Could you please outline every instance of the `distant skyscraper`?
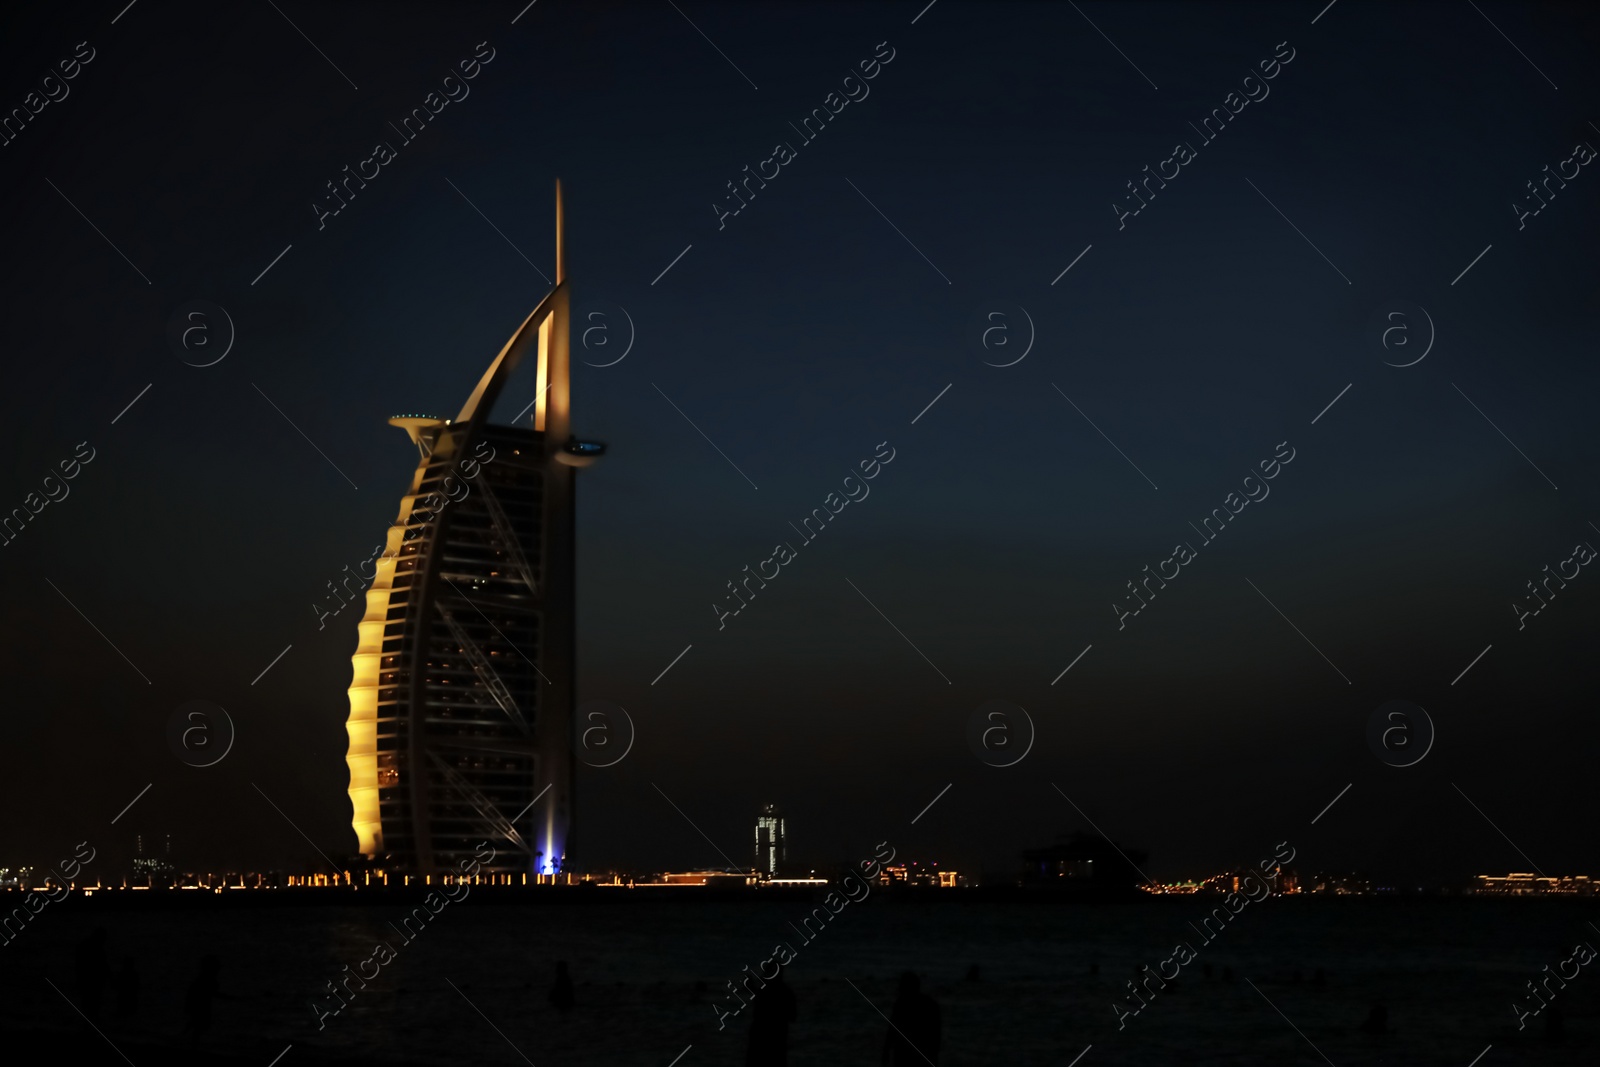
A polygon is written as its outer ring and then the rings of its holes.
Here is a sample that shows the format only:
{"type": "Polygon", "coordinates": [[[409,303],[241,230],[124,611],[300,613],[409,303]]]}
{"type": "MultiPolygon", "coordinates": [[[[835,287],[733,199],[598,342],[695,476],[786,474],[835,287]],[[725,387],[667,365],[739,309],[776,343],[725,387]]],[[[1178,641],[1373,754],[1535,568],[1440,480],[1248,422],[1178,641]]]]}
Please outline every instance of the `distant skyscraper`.
{"type": "Polygon", "coordinates": [[[395,416],[389,422],[405,430],[422,454],[367,593],[349,691],[348,748],[353,824],[362,854],[421,875],[454,870],[485,840],[497,851],[487,871],[556,873],[566,858],[574,804],[574,468],[591,464],[604,447],[570,436],[569,286],[566,280],[560,183],[556,184],[556,284],[503,346],[454,420],[418,415],[395,416]],[[530,349],[538,353],[531,425],[495,425],[487,421],[505,384],[530,349]]]}
{"type": "Polygon", "coordinates": [[[763,806],[756,824],[755,838],[756,868],[769,876],[774,875],[786,864],[786,836],[785,821],[776,805],[768,804],[763,806]]]}

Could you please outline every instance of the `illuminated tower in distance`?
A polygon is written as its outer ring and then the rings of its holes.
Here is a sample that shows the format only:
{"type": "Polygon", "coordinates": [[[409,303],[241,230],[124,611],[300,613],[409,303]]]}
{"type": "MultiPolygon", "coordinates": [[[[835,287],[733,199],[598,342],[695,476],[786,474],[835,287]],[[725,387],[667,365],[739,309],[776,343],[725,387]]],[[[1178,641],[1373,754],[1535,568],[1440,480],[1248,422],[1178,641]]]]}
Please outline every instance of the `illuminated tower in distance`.
{"type": "Polygon", "coordinates": [[[756,824],[755,837],[756,869],[769,877],[776,875],[786,863],[786,836],[785,821],[777,805],[767,803],[762,808],[756,824]]]}
{"type": "Polygon", "coordinates": [[[560,874],[567,855],[573,816],[575,625],[574,469],[593,463],[605,449],[599,442],[579,441],[570,432],[569,286],[566,279],[561,188],[556,184],[556,284],[502,347],[454,420],[422,415],[395,416],[388,421],[407,432],[421,456],[367,593],[349,691],[348,740],[349,792],[360,853],[380,864],[417,875],[456,871],[486,841],[496,854],[482,869],[500,873],[560,874]],[[538,354],[531,426],[492,424],[488,419],[506,383],[530,349],[538,354]]]}

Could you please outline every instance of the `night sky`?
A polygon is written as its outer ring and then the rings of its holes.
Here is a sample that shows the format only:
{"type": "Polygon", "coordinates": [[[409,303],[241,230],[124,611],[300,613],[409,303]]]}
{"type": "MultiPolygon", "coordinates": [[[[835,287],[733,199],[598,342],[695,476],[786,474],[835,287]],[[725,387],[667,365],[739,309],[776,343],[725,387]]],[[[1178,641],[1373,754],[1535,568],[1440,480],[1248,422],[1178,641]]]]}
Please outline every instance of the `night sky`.
{"type": "Polygon", "coordinates": [[[563,182],[575,314],[573,389],[574,429],[610,448],[579,480],[579,700],[621,704],[638,730],[625,760],[579,774],[575,865],[656,869],[747,863],[758,806],[782,804],[799,862],[853,861],[887,838],[903,857],[1005,876],[1023,849],[1093,830],[1148,852],[1152,877],[1198,875],[1294,843],[1302,869],[1360,868],[1386,879],[1452,883],[1507,869],[1596,874],[1593,699],[1600,579],[1583,567],[1536,616],[1528,586],[1599,538],[1594,351],[1600,313],[1597,67],[1600,11],[1588,4],[974,4],[679,4],[201,5],[117,1],[3,18],[4,109],[55,94],[0,150],[8,448],[0,510],[62,490],[0,552],[5,618],[0,863],[52,863],[84,838],[120,864],[139,833],[172,836],[179,866],[316,869],[353,851],[343,731],[359,604],[317,624],[327,585],[374,554],[417,460],[391,414],[453,415],[554,274],[554,181],[563,182]],[[238,736],[221,763],[187,767],[168,745],[168,719],[191,699],[225,707],[238,736]],[[1389,767],[1368,744],[1369,720],[1392,699],[1424,707],[1438,734],[1420,763],[1389,767]],[[1020,762],[990,767],[968,743],[974,712],[993,699],[1024,707],[1037,733],[1020,762]],[[225,308],[237,337],[220,363],[173,345],[168,324],[192,300],[225,308]],[[811,544],[793,529],[866,459],[894,456],[811,544]],[[735,617],[726,586],[783,542],[796,557],[735,617]],[[326,187],[380,142],[395,156],[334,216],[326,187]],[[1183,544],[1195,554],[1136,617],[1129,587],[1183,544]],[[793,155],[737,215],[726,183],[762,168],[781,142],[793,155]],[[1264,493],[1209,543],[1194,528],[1234,493],[1264,493]],[[458,93],[409,144],[389,125],[444,90],[458,93]],[[855,95],[810,142],[794,126],[845,92],[855,95]],[[46,483],[85,441],[75,478],[46,483]],[[444,82],[476,55],[476,77],[444,82]]]}

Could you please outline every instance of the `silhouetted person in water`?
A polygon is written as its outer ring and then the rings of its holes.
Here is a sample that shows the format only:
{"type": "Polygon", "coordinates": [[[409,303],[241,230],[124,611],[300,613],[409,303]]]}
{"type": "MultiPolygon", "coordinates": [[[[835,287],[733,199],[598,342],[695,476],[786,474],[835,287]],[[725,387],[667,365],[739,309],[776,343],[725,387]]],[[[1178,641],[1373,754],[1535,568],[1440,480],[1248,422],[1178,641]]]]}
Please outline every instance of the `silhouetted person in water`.
{"type": "Polygon", "coordinates": [[[1387,1032],[1388,1026],[1388,1014],[1386,1006],[1381,1002],[1376,1002],[1371,1005],[1368,1017],[1361,1027],[1362,1031],[1369,1034],[1382,1034],[1387,1032]]]}
{"type": "Polygon", "coordinates": [[[777,975],[754,995],[751,1006],[752,1018],[744,1067],[787,1067],[788,1026],[796,1019],[796,1005],[794,995],[786,984],[781,968],[777,975]]]}
{"type": "Polygon", "coordinates": [[[548,995],[549,1002],[564,1015],[573,1007],[575,1000],[573,983],[569,973],[567,961],[561,960],[556,962],[556,977],[548,995]]]}
{"type": "Polygon", "coordinates": [[[139,976],[132,956],[125,956],[114,978],[117,1015],[124,1018],[131,1017],[137,1013],[139,996],[139,976]]]}
{"type": "Polygon", "coordinates": [[[74,963],[74,982],[81,1009],[92,1020],[99,1019],[103,994],[109,975],[109,969],[106,960],[106,930],[102,927],[97,927],[75,948],[74,963]]]}
{"type": "Polygon", "coordinates": [[[980,982],[980,969],[978,963],[971,963],[965,977],[965,982],[980,982]]]}
{"type": "Polygon", "coordinates": [[[886,1036],[883,1051],[883,1062],[891,1067],[909,1067],[914,1064],[937,1064],[941,1037],[941,1011],[933,998],[920,991],[920,981],[915,973],[907,971],[900,978],[898,995],[890,1015],[890,1028],[886,1036]]]}
{"type": "Polygon", "coordinates": [[[193,1039],[209,1031],[212,1021],[212,1002],[221,995],[218,986],[218,976],[220,969],[220,961],[216,955],[206,955],[200,962],[198,975],[190,982],[185,999],[185,1033],[193,1039]]]}

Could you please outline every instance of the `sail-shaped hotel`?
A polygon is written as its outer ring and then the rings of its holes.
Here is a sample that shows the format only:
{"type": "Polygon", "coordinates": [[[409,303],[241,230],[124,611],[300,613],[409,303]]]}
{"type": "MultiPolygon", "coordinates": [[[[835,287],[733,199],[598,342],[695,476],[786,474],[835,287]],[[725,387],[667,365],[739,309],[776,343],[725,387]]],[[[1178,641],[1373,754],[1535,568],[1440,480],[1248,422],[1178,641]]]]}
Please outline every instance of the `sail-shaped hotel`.
{"type": "Polygon", "coordinates": [[[570,432],[569,286],[566,280],[560,183],[556,186],[556,266],[554,287],[507,341],[454,419],[404,414],[388,420],[407,432],[422,454],[366,596],[349,695],[348,738],[349,790],[359,851],[377,866],[420,876],[454,871],[488,841],[496,857],[482,868],[490,873],[558,874],[566,860],[573,817],[575,608],[574,475],[603,451],[603,445],[577,440],[570,432]],[[504,387],[529,352],[537,354],[537,395],[512,426],[488,421],[504,387]]]}

